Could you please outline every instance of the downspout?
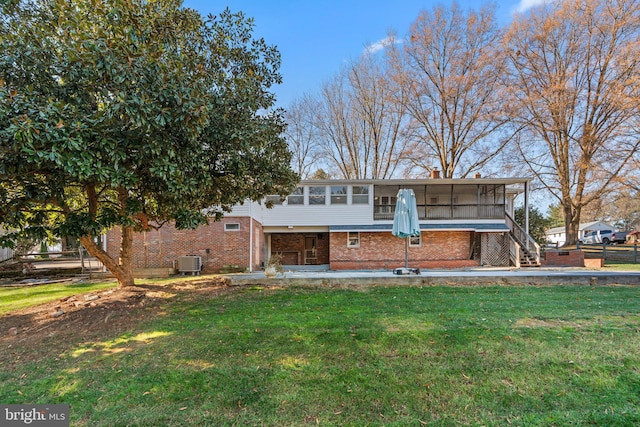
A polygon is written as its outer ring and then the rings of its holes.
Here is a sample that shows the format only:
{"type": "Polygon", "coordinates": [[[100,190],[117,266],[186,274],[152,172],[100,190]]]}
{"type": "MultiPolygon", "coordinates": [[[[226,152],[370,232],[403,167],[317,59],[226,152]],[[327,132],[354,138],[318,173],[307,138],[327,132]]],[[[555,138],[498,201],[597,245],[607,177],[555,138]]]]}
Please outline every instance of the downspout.
{"type": "Polygon", "coordinates": [[[453,219],[454,217],[454,208],[453,204],[454,196],[454,186],[455,185],[451,184],[450,193],[450,217],[448,218],[453,219]]]}

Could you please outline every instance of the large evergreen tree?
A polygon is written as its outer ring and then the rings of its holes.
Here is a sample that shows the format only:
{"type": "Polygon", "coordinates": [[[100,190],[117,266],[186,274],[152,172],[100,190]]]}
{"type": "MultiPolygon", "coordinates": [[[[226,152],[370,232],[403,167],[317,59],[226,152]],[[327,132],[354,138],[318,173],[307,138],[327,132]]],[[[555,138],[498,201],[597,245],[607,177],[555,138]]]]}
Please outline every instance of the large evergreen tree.
{"type": "MultiPolygon", "coordinates": [[[[551,220],[547,218],[535,207],[529,207],[529,234],[541,247],[547,244],[546,234],[546,229],[550,228],[551,220]]],[[[515,220],[521,227],[525,227],[525,211],[524,207],[519,207],[514,211],[515,220]]]]}
{"type": "Polygon", "coordinates": [[[275,48],[252,36],[253,21],[228,10],[204,20],[196,11],[184,8],[179,0],[78,0],[5,1],[0,8],[0,222],[18,229],[21,234],[37,234],[48,228],[58,235],[78,237],[87,250],[103,262],[123,286],[133,284],[131,257],[133,231],[173,220],[179,228],[195,228],[247,198],[258,200],[266,194],[287,194],[298,178],[289,168],[290,154],[282,137],[283,123],[280,112],[272,109],[274,98],[268,89],[281,79],[278,70],[281,58],[275,48]],[[123,236],[119,259],[113,259],[94,243],[94,237],[115,226],[121,227],[123,236]]]}

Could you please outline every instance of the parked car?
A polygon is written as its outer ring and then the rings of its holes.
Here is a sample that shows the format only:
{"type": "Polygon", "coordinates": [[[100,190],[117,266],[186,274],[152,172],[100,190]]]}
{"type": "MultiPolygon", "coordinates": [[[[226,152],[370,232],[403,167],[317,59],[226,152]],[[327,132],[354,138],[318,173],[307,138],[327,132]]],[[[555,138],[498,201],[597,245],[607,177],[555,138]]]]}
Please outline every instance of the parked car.
{"type": "Polygon", "coordinates": [[[609,244],[612,240],[613,230],[595,230],[589,232],[584,235],[582,239],[580,239],[580,243],[585,244],[609,244]]]}
{"type": "Polygon", "coordinates": [[[618,244],[618,243],[622,244],[626,243],[626,240],[628,232],[616,231],[611,236],[611,243],[618,244]]]}

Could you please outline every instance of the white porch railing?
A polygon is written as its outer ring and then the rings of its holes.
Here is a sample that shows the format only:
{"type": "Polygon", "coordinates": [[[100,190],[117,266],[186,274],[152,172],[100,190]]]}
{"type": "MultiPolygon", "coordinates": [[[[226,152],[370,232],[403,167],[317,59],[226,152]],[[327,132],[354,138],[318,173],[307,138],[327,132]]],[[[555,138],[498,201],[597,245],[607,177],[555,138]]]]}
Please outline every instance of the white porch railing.
{"type": "Polygon", "coordinates": [[[517,258],[519,267],[521,257],[519,252],[522,252],[526,258],[537,265],[540,265],[541,257],[541,248],[529,234],[507,214],[505,214],[506,224],[510,230],[510,234],[515,242],[520,247],[517,258]]]}

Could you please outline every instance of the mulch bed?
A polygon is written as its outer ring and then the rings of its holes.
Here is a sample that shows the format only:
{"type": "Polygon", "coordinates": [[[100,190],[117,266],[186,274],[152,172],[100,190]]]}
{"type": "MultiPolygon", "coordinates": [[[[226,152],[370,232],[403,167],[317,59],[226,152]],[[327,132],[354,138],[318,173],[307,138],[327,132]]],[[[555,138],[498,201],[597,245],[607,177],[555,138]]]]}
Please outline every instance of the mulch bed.
{"type": "Polygon", "coordinates": [[[86,342],[90,342],[113,338],[127,331],[133,330],[144,320],[155,315],[174,298],[185,300],[206,297],[214,297],[234,291],[238,287],[230,287],[228,279],[221,277],[214,277],[200,280],[161,285],[139,285],[66,297],[56,301],[15,311],[0,317],[0,366],[10,368],[16,364],[36,361],[45,355],[62,354],[71,347],[86,342]]]}

